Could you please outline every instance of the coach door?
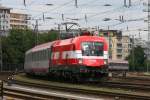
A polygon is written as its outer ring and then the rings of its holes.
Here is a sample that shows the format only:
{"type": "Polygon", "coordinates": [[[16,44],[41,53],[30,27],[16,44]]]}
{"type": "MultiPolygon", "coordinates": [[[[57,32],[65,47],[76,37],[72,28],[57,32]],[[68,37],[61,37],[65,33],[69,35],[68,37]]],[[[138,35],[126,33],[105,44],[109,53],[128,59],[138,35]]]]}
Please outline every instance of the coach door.
{"type": "Polygon", "coordinates": [[[49,62],[49,66],[52,66],[52,56],[51,58],[52,52],[52,47],[48,48],[48,56],[49,62]]]}

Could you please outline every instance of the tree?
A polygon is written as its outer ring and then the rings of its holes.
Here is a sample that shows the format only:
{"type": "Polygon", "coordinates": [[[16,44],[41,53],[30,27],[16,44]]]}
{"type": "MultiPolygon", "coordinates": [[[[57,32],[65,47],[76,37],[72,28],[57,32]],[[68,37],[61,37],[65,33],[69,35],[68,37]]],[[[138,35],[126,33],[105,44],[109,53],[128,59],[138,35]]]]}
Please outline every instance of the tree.
{"type": "Polygon", "coordinates": [[[132,49],[130,54],[127,59],[128,59],[129,63],[130,70],[132,70],[139,71],[144,70],[144,66],[145,64],[144,63],[146,59],[145,55],[144,50],[141,46],[136,46],[138,47],[135,47],[132,49]]]}
{"type": "Polygon", "coordinates": [[[7,37],[3,37],[2,39],[3,59],[3,63],[15,63],[15,64],[19,63],[17,64],[22,63],[23,65],[24,61],[24,55],[25,51],[34,46],[34,35],[32,31],[30,30],[25,30],[17,29],[19,30],[13,29],[12,29],[7,37]]]}
{"type": "Polygon", "coordinates": [[[24,64],[25,52],[35,46],[37,41],[38,41],[38,44],[41,44],[47,42],[56,40],[58,36],[58,32],[56,31],[51,31],[47,33],[38,34],[38,40],[36,40],[37,38],[37,34],[31,30],[14,29],[12,29],[7,37],[3,37],[2,40],[3,62],[5,64],[24,64]]]}
{"type": "Polygon", "coordinates": [[[47,33],[43,33],[39,34],[39,44],[45,43],[48,42],[53,41],[58,39],[58,31],[52,30],[47,33]]]}

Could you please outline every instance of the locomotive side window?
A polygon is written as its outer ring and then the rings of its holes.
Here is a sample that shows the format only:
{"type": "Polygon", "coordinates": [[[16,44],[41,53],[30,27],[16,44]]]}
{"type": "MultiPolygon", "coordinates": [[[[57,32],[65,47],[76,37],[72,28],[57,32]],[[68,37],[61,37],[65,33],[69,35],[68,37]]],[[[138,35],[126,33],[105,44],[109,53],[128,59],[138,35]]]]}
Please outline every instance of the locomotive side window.
{"type": "Polygon", "coordinates": [[[82,55],[85,56],[103,56],[103,43],[99,42],[83,42],[82,45],[82,55]]]}

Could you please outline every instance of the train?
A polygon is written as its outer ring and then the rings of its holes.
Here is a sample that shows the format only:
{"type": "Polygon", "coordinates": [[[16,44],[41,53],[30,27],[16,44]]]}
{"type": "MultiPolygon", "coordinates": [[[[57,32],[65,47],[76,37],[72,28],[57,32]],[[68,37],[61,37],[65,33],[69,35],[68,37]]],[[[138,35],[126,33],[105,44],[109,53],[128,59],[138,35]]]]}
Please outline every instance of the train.
{"type": "Polygon", "coordinates": [[[25,54],[25,58],[24,69],[26,74],[33,75],[46,75],[62,77],[72,79],[80,79],[99,78],[107,77],[108,75],[108,46],[106,41],[104,37],[93,36],[89,36],[83,35],[85,36],[79,36],[71,38],[61,40],[57,40],[50,42],[38,45],[28,50],[25,54]]]}

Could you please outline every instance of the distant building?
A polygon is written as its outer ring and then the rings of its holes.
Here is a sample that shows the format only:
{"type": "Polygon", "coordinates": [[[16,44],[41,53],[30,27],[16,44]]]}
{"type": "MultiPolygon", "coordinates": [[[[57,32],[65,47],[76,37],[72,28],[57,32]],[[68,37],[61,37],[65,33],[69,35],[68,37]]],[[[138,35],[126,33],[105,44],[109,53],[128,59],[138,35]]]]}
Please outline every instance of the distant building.
{"type": "Polygon", "coordinates": [[[99,36],[104,36],[106,39],[108,43],[109,47],[109,58],[113,60],[123,60],[130,54],[131,46],[131,41],[129,36],[122,36],[122,32],[121,31],[113,30],[99,30],[99,36]]]}
{"type": "Polygon", "coordinates": [[[28,28],[29,22],[28,18],[29,20],[29,16],[30,15],[16,12],[11,12],[10,15],[10,28],[13,29],[13,28],[20,29],[24,29],[28,28]]]}
{"type": "Polygon", "coordinates": [[[4,7],[0,5],[0,35],[6,35],[10,28],[10,8],[4,7]]]}

